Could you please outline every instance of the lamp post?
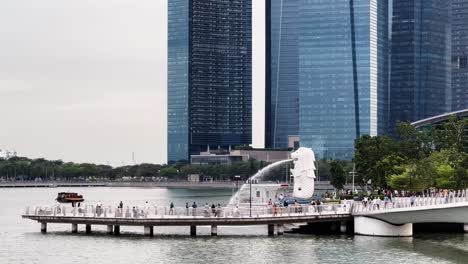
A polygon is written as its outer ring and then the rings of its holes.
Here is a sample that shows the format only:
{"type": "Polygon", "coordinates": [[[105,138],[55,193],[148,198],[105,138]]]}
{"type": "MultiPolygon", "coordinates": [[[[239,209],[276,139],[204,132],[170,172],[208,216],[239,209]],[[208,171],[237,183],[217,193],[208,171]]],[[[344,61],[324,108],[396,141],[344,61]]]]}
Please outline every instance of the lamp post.
{"type": "Polygon", "coordinates": [[[252,217],[252,179],[249,179],[249,186],[250,192],[249,207],[249,217],[252,217]]]}

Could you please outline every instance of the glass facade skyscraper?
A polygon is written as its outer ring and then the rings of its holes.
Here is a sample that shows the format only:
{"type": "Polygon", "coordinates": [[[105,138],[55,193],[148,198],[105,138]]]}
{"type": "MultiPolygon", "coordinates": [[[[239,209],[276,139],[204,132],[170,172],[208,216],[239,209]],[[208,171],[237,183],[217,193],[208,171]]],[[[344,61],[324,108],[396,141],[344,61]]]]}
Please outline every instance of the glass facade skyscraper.
{"type": "Polygon", "coordinates": [[[300,0],[298,31],[299,63],[299,132],[301,146],[311,147],[315,152],[317,158],[352,159],[354,151],[354,140],[361,135],[366,134],[374,136],[385,132],[386,119],[385,110],[385,103],[388,87],[388,1],[370,0],[300,0]]]}
{"type": "Polygon", "coordinates": [[[395,133],[395,126],[398,121],[414,121],[441,114],[450,110],[451,69],[450,60],[451,48],[450,1],[442,0],[394,0],[393,7],[392,45],[391,70],[390,103],[390,122],[391,132],[395,133]]]}
{"type": "Polygon", "coordinates": [[[251,144],[251,126],[252,71],[251,0],[169,0],[168,6],[168,162],[188,161],[190,154],[197,154],[201,151],[206,151],[210,146],[214,148],[224,148],[237,145],[251,144]]]}
{"type": "Polygon", "coordinates": [[[452,73],[451,110],[454,111],[460,110],[468,108],[468,0],[452,0],[452,12],[451,16],[452,26],[452,73]]]}
{"type": "Polygon", "coordinates": [[[266,80],[265,84],[266,88],[265,107],[265,146],[268,148],[284,148],[288,146],[288,136],[294,135],[298,135],[299,131],[299,53],[298,45],[299,37],[299,8],[300,0],[266,0],[266,80]]]}

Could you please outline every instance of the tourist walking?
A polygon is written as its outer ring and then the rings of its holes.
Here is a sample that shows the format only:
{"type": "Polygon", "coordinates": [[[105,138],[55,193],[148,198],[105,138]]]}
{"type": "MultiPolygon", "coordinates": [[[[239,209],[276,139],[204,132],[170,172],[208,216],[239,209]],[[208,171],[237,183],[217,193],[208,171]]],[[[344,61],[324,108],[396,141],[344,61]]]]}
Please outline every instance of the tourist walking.
{"type": "Polygon", "coordinates": [[[411,206],[415,206],[414,205],[416,198],[414,194],[412,194],[410,198],[410,202],[411,206]]]}

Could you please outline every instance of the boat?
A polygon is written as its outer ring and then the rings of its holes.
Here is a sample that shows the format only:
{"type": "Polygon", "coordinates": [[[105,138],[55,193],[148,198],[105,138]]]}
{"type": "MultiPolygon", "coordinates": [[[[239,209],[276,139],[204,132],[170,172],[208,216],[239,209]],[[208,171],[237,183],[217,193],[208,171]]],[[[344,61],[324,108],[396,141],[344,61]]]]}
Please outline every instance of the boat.
{"type": "Polygon", "coordinates": [[[84,200],[83,196],[78,194],[79,193],[67,192],[59,192],[57,198],[56,197],[57,202],[62,203],[72,203],[83,202],[84,200]]]}

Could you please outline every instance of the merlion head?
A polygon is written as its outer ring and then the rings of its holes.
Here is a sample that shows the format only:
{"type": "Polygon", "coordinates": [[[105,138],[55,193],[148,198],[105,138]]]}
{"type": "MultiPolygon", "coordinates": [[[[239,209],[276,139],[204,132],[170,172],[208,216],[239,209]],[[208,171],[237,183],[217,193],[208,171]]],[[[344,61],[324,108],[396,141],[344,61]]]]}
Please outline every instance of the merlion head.
{"type": "Polygon", "coordinates": [[[308,169],[315,169],[315,155],[312,149],[303,147],[301,147],[295,151],[291,153],[291,158],[293,159],[295,166],[295,168],[308,169]]]}

